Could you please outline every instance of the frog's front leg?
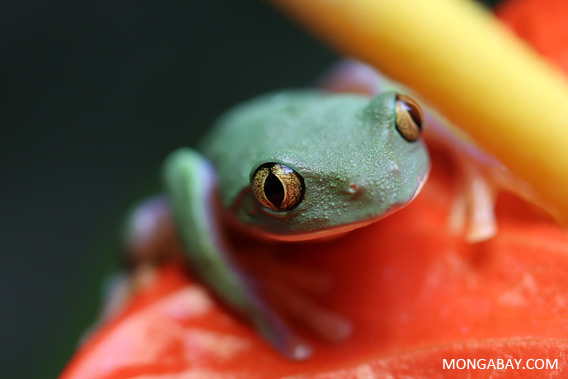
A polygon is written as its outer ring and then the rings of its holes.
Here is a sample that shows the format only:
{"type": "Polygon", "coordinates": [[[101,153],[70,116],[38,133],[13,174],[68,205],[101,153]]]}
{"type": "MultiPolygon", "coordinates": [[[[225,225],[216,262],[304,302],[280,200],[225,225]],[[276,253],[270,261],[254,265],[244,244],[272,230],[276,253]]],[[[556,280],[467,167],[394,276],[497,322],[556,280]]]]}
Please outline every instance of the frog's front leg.
{"type": "Polygon", "coordinates": [[[295,360],[307,359],[311,354],[311,348],[292,332],[284,322],[261,298],[249,282],[245,278],[231,258],[230,248],[224,237],[221,225],[220,202],[217,195],[216,175],[213,168],[203,156],[191,149],[180,149],[170,155],[166,162],[164,175],[167,191],[173,214],[184,249],[191,262],[192,266],[203,281],[228,305],[247,319],[261,335],[286,356],[295,360]]]}

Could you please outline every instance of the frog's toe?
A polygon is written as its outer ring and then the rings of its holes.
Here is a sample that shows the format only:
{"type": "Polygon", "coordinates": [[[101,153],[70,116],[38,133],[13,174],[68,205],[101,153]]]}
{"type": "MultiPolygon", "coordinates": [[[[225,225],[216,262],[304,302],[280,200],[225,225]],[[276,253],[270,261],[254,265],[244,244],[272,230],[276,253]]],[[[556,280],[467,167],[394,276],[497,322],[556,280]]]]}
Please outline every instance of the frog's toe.
{"type": "Polygon", "coordinates": [[[497,224],[495,216],[495,210],[496,194],[498,190],[497,185],[481,170],[476,165],[464,160],[460,165],[460,172],[457,179],[459,192],[456,196],[449,218],[449,228],[455,234],[463,234],[466,240],[471,243],[482,242],[494,236],[497,231],[497,224]]]}
{"type": "Polygon", "coordinates": [[[311,347],[306,343],[300,339],[301,340],[292,340],[288,341],[282,351],[285,356],[292,360],[297,361],[302,361],[311,358],[313,351],[311,347]]]}
{"type": "Polygon", "coordinates": [[[274,348],[287,358],[295,361],[299,361],[309,359],[312,355],[312,349],[309,344],[296,333],[293,330],[288,324],[272,306],[265,302],[263,297],[258,296],[251,288],[246,295],[247,301],[247,306],[245,312],[246,316],[251,320],[254,327],[274,348]]]}
{"type": "Polygon", "coordinates": [[[500,189],[498,183],[494,180],[491,172],[487,169],[473,161],[456,155],[455,160],[458,166],[458,171],[456,179],[458,192],[454,200],[449,219],[449,230],[455,234],[462,234],[468,242],[473,243],[481,242],[491,238],[496,234],[498,228],[495,216],[495,211],[496,195],[500,189]]]}
{"type": "Polygon", "coordinates": [[[497,223],[490,223],[487,221],[479,221],[476,223],[472,223],[465,234],[465,238],[467,242],[472,243],[476,243],[485,241],[493,237],[497,232],[497,223]]]}
{"type": "Polygon", "coordinates": [[[282,314],[295,321],[314,335],[325,341],[334,342],[342,341],[351,335],[353,325],[346,318],[320,304],[325,297],[333,294],[333,279],[328,273],[311,270],[276,259],[268,254],[256,255],[246,263],[247,269],[258,282],[258,286],[269,301],[282,314]]]}
{"type": "Polygon", "coordinates": [[[495,212],[495,208],[498,194],[505,191],[512,193],[529,202],[536,205],[555,217],[555,213],[552,209],[542,202],[532,188],[525,182],[499,163],[488,164],[477,160],[472,157],[457,153],[453,155],[453,159],[457,164],[457,173],[456,177],[457,187],[457,192],[449,219],[450,230],[456,234],[462,234],[468,242],[473,243],[482,242],[494,236],[498,230],[498,224],[495,212]]]}
{"type": "Polygon", "coordinates": [[[311,332],[323,340],[330,342],[338,342],[344,340],[350,336],[352,332],[352,324],[342,316],[335,312],[320,305],[315,301],[304,295],[301,292],[292,290],[289,287],[281,285],[272,285],[267,291],[270,298],[274,300],[278,307],[282,309],[282,312],[302,325],[311,332]]]}

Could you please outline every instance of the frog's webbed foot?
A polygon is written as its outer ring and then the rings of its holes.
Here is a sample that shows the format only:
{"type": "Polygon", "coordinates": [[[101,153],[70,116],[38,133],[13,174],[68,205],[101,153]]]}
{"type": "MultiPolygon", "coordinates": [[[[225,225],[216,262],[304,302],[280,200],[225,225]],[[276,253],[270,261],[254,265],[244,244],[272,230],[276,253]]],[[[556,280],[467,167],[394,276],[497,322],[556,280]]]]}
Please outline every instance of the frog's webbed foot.
{"type": "Polygon", "coordinates": [[[261,290],[252,280],[248,280],[234,260],[234,255],[225,237],[214,171],[209,162],[198,153],[190,149],[181,149],[170,155],[165,166],[165,182],[175,221],[185,250],[196,273],[223,302],[246,319],[259,333],[284,355],[293,360],[301,360],[309,358],[312,352],[310,346],[290,328],[284,320],[265,299],[261,290]]]}
{"type": "Polygon", "coordinates": [[[280,285],[269,286],[267,290],[270,296],[276,298],[282,309],[282,312],[292,318],[323,340],[330,342],[337,342],[345,340],[352,333],[352,324],[340,315],[321,306],[315,301],[299,292],[280,285]]]}
{"type": "Polygon", "coordinates": [[[445,147],[452,157],[452,162],[456,165],[455,184],[456,192],[448,223],[450,231],[459,235],[464,235],[467,241],[473,243],[482,242],[492,237],[497,233],[498,227],[495,212],[495,207],[498,195],[502,192],[509,192],[542,209],[554,218],[559,219],[552,208],[546,205],[539,197],[529,184],[518,177],[501,164],[493,157],[470,145],[460,147],[461,142],[445,147]]]}
{"type": "Polygon", "coordinates": [[[280,261],[265,252],[261,252],[257,255],[248,256],[248,263],[243,262],[243,266],[254,275],[258,282],[262,284],[262,293],[279,312],[300,324],[322,340],[330,342],[338,342],[344,340],[351,334],[352,324],[342,316],[320,304],[319,300],[333,292],[333,281],[331,275],[320,272],[316,272],[280,261]]]}
{"type": "Polygon", "coordinates": [[[463,235],[468,242],[473,243],[484,241],[494,236],[497,231],[497,224],[495,214],[495,203],[499,189],[496,182],[492,178],[488,169],[478,165],[467,157],[465,157],[455,154],[453,160],[457,167],[455,183],[456,183],[456,191],[448,222],[449,229],[452,234],[463,235]]]}

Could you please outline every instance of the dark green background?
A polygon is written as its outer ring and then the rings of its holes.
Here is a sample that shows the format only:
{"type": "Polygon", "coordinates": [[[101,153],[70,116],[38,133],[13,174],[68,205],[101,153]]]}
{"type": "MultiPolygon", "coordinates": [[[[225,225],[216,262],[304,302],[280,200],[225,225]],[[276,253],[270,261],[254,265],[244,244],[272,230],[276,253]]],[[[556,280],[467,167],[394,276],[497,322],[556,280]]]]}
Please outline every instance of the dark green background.
{"type": "Polygon", "coordinates": [[[20,0],[0,5],[0,153],[1,192],[0,221],[2,263],[0,275],[1,310],[0,315],[0,376],[8,378],[54,378],[74,351],[77,339],[94,319],[100,296],[102,279],[120,262],[116,242],[122,214],[138,200],[158,189],[158,169],[166,154],[176,147],[191,144],[221,112],[236,102],[276,88],[306,86],[336,59],[335,55],[264,3],[251,0],[181,1],[58,1],[46,2],[20,0]]]}

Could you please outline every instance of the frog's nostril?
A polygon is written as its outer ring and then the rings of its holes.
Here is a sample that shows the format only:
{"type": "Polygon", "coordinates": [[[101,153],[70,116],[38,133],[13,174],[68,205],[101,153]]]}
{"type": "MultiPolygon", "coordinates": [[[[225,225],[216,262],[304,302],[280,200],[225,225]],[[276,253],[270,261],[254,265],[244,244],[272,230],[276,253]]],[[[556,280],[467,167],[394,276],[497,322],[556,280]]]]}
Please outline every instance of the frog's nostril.
{"type": "Polygon", "coordinates": [[[347,193],[356,197],[358,197],[364,193],[365,191],[365,186],[360,183],[359,184],[355,183],[350,183],[347,187],[347,193]]]}
{"type": "Polygon", "coordinates": [[[399,173],[400,171],[399,164],[398,166],[397,162],[390,160],[392,161],[388,161],[388,168],[390,172],[395,173],[399,173]]]}

